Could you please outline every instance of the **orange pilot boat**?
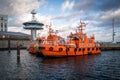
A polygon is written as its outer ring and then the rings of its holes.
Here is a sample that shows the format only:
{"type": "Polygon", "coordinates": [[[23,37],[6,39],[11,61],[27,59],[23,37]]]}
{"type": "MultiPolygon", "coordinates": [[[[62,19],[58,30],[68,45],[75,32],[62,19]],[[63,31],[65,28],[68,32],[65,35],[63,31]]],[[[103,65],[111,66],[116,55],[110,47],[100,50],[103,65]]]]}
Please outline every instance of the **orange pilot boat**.
{"type": "Polygon", "coordinates": [[[28,50],[30,51],[28,52],[37,56],[43,56],[43,55],[40,50],[39,48],[40,44],[45,38],[43,37],[38,37],[36,41],[34,41],[29,45],[29,49],[28,50]]]}
{"type": "Polygon", "coordinates": [[[94,41],[95,40],[94,35],[91,37],[87,37],[87,35],[83,33],[83,28],[86,24],[85,23],[80,21],[79,27],[78,31],[76,31],[73,35],[72,33],[69,35],[67,40],[65,42],[64,38],[61,37],[53,33],[53,31],[50,25],[49,28],[49,34],[47,38],[47,39],[44,40],[41,44],[39,48],[43,55],[49,57],[56,57],[71,56],[87,55],[88,53],[88,55],[93,54],[100,54],[101,52],[100,47],[101,46],[94,41]]]}

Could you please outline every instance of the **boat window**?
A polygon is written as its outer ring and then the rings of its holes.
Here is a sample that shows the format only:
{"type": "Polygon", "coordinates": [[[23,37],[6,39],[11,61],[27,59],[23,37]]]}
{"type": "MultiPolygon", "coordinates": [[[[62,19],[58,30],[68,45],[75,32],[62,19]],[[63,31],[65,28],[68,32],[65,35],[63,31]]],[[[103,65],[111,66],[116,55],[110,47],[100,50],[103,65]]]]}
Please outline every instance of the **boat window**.
{"type": "Polygon", "coordinates": [[[53,42],[51,41],[49,41],[48,44],[53,45],[53,42]]]}
{"type": "Polygon", "coordinates": [[[88,48],[88,51],[90,51],[90,48],[88,48]]]}
{"type": "Polygon", "coordinates": [[[94,50],[94,48],[91,49],[94,50]]]}
{"type": "Polygon", "coordinates": [[[101,48],[98,49],[101,50],[101,48]]]}
{"type": "Polygon", "coordinates": [[[90,40],[88,40],[90,44],[91,42],[93,41],[89,39],[90,40]]]}
{"type": "Polygon", "coordinates": [[[58,42],[61,44],[64,44],[65,42],[65,40],[64,39],[60,39],[58,42]]]}
{"type": "Polygon", "coordinates": [[[79,51],[81,51],[81,48],[79,48],[79,51]]]}
{"type": "Polygon", "coordinates": [[[84,41],[84,38],[82,37],[80,37],[80,40],[84,41]]]}
{"type": "Polygon", "coordinates": [[[98,48],[95,49],[98,50],[98,48]]]}
{"type": "Polygon", "coordinates": [[[83,48],[83,51],[85,51],[85,48],[83,48]]]}
{"type": "Polygon", "coordinates": [[[77,48],[75,48],[74,51],[77,51],[77,48]]]}
{"type": "Polygon", "coordinates": [[[79,40],[79,38],[75,36],[73,39],[74,40],[79,40]]]}

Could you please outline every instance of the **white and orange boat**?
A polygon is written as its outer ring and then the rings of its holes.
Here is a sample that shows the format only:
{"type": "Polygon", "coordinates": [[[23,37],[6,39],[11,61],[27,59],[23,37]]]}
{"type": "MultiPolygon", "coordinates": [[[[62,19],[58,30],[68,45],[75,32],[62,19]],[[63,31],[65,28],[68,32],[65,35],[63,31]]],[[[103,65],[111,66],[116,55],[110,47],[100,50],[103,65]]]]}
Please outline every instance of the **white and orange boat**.
{"type": "Polygon", "coordinates": [[[41,43],[39,48],[43,55],[49,57],[57,57],[72,56],[86,55],[89,54],[87,55],[94,54],[99,54],[101,53],[100,46],[100,45],[95,42],[94,34],[92,37],[86,37],[88,36],[84,33],[83,32],[83,28],[86,24],[84,22],[80,21],[78,32],[77,30],[73,35],[72,33],[69,35],[67,40],[65,42],[64,38],[61,37],[53,33],[53,31],[50,25],[49,28],[49,36],[48,34],[47,39],[44,39],[41,43]]]}

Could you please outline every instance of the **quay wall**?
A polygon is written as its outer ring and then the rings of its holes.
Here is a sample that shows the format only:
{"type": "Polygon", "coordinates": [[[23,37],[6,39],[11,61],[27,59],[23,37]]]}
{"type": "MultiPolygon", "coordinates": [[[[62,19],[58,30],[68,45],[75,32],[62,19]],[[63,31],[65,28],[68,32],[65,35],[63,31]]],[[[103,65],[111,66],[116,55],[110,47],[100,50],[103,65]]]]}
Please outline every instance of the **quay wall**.
{"type": "MultiPolygon", "coordinates": [[[[17,42],[19,42],[21,46],[21,49],[25,49],[28,48],[29,45],[31,41],[29,40],[10,40],[10,49],[16,49],[17,47],[17,42]]],[[[0,50],[5,50],[9,48],[8,45],[9,47],[9,41],[7,40],[0,40],[0,50]]]]}
{"type": "Polygon", "coordinates": [[[120,43],[100,43],[101,49],[102,50],[120,50],[120,43]]]}
{"type": "MultiPolygon", "coordinates": [[[[31,43],[31,41],[27,39],[23,39],[19,40],[15,39],[11,39],[10,42],[10,49],[16,49],[17,47],[17,42],[19,42],[21,46],[21,49],[27,49],[28,48],[30,43],[31,43]]],[[[101,47],[102,52],[104,50],[120,50],[120,43],[99,43],[101,47]]],[[[0,40],[0,50],[5,50],[9,48],[8,45],[9,47],[8,43],[8,39],[3,39],[5,40],[1,39],[0,40]]]]}

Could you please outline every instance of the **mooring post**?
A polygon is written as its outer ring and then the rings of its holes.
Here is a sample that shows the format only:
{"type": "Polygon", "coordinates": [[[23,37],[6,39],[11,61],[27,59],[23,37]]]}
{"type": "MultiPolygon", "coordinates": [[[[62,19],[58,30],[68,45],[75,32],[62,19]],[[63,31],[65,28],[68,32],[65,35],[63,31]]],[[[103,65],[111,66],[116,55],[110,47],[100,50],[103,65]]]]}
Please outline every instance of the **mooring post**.
{"type": "Polygon", "coordinates": [[[8,36],[8,52],[10,53],[11,52],[10,45],[10,36],[8,36]]]}
{"type": "Polygon", "coordinates": [[[18,40],[17,42],[17,61],[19,64],[20,60],[20,44],[18,40]]]}

